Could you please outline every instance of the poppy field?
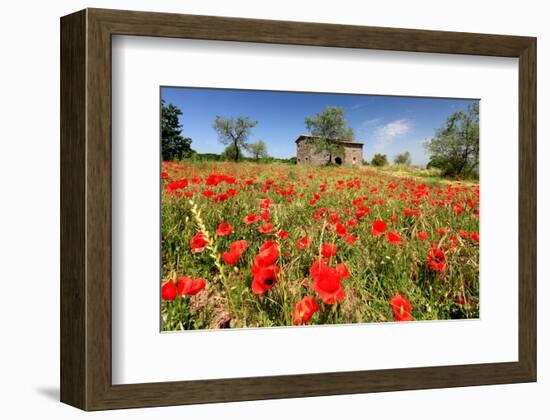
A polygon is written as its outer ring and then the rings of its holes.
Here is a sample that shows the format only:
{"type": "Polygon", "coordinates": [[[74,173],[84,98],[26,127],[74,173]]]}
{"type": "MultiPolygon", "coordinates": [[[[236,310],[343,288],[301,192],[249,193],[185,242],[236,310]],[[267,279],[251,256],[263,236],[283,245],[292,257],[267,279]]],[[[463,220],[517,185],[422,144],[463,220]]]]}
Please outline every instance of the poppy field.
{"type": "Polygon", "coordinates": [[[161,178],[161,326],[163,331],[406,321],[478,318],[479,312],[479,184],[475,183],[416,177],[411,174],[392,174],[367,166],[309,166],[305,165],[183,161],[162,163],[161,178]]]}

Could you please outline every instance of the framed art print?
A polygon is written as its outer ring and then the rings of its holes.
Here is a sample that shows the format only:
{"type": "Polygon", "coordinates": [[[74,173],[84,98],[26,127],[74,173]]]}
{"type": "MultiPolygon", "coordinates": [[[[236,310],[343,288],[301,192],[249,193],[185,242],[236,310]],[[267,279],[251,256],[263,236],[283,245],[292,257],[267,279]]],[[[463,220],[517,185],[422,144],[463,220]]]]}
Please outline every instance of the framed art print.
{"type": "Polygon", "coordinates": [[[536,39],[523,37],[89,9],[61,19],[61,267],[61,401],[90,410],[536,381],[536,39]]]}

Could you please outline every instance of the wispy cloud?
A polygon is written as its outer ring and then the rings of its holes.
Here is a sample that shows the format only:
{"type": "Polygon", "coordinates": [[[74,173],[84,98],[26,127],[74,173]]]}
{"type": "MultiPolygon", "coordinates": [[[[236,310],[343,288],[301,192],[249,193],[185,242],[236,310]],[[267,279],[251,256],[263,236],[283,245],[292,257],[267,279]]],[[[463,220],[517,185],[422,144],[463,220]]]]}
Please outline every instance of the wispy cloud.
{"type": "Polygon", "coordinates": [[[383,118],[379,117],[378,118],[374,118],[365,120],[361,122],[361,126],[364,127],[370,127],[374,125],[376,125],[382,122],[383,120],[383,118]]]}
{"type": "Polygon", "coordinates": [[[390,144],[397,138],[407,133],[411,130],[412,125],[410,121],[406,119],[400,119],[388,123],[377,128],[374,133],[374,137],[377,149],[381,149],[390,144]]]}
{"type": "Polygon", "coordinates": [[[369,137],[372,133],[372,127],[379,125],[383,122],[383,118],[381,117],[377,117],[379,118],[375,118],[367,119],[365,120],[360,122],[356,128],[356,135],[358,135],[360,139],[361,138],[365,138],[369,137]]]}

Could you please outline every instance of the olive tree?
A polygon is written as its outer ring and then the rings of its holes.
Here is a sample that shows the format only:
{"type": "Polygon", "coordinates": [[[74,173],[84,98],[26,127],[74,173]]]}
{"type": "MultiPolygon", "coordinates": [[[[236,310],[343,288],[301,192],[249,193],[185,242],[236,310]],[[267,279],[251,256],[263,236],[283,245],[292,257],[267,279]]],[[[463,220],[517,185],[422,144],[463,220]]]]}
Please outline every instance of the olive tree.
{"type": "Polygon", "coordinates": [[[232,154],[235,161],[238,161],[242,155],[242,150],[248,148],[248,139],[252,131],[252,128],[256,126],[257,122],[243,116],[227,118],[217,116],[213,124],[213,128],[217,131],[220,143],[228,146],[232,146],[232,154]]]}
{"type": "Polygon", "coordinates": [[[263,140],[259,140],[257,141],[249,144],[247,148],[248,151],[256,161],[267,158],[268,156],[267,146],[265,142],[263,140]]]}
{"type": "Polygon", "coordinates": [[[446,123],[440,128],[436,132],[434,137],[426,142],[425,146],[431,156],[428,166],[440,168],[444,176],[462,177],[473,176],[477,175],[479,162],[479,103],[474,103],[468,107],[466,112],[460,111],[454,113],[448,117],[446,123]]]}
{"type": "Polygon", "coordinates": [[[348,124],[344,116],[344,110],[342,107],[328,106],[325,110],[305,119],[306,126],[312,136],[318,137],[315,142],[315,153],[323,153],[328,154],[328,159],[327,164],[331,164],[334,156],[343,153],[344,149],[341,143],[336,140],[341,139],[352,140],[355,138],[353,130],[348,124]]]}

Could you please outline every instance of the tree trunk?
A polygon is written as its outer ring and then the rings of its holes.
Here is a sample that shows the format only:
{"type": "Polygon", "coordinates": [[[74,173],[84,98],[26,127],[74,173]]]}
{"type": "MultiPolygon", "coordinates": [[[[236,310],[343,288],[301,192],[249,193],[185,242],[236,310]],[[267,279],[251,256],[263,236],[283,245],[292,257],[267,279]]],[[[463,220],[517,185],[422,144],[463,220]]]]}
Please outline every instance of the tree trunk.
{"type": "Polygon", "coordinates": [[[235,152],[236,153],[235,156],[235,162],[238,162],[239,161],[239,157],[241,156],[239,156],[240,152],[239,154],[239,149],[237,145],[237,142],[234,142],[235,152]]]}

